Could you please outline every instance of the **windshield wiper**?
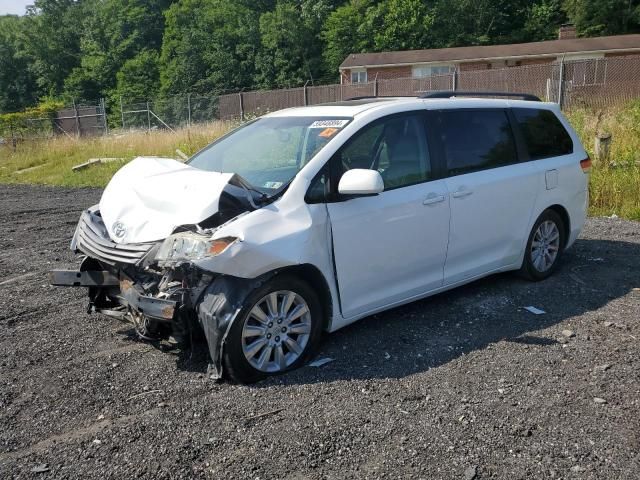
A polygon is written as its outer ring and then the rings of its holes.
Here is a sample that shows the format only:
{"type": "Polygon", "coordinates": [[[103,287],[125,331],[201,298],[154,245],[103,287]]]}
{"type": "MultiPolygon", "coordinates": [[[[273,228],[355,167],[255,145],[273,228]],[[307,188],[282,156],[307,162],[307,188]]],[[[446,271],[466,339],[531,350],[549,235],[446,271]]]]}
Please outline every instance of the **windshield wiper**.
{"type": "Polygon", "coordinates": [[[259,190],[252,185],[245,179],[239,174],[235,174],[232,178],[229,183],[237,186],[243,189],[247,195],[248,200],[251,205],[254,209],[260,208],[256,203],[255,204],[256,200],[251,192],[255,192],[259,195],[258,200],[261,203],[269,199],[269,196],[265,193],[259,190]]]}
{"type": "Polygon", "coordinates": [[[277,189],[275,192],[268,196],[268,200],[273,200],[277,198],[284,193],[289,186],[292,182],[293,178],[292,179],[288,181],[277,189]]]}

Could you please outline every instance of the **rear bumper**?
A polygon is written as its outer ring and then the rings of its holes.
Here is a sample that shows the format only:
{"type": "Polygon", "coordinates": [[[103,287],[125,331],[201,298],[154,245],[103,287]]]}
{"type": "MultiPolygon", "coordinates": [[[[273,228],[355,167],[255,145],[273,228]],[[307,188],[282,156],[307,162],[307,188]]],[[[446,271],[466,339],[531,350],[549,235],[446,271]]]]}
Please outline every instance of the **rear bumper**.
{"type": "Polygon", "coordinates": [[[174,321],[180,302],[146,295],[135,282],[123,274],[119,277],[108,271],[79,271],[55,270],[50,273],[50,282],[53,286],[110,288],[109,298],[132,310],[149,318],[161,321],[174,321]]]}

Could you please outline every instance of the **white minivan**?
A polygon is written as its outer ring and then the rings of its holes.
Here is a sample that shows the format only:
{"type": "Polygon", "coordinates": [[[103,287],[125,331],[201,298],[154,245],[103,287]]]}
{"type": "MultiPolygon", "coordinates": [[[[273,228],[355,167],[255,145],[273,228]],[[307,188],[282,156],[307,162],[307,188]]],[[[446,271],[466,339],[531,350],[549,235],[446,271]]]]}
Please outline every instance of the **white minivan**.
{"type": "Polygon", "coordinates": [[[132,322],[140,337],[181,341],[203,331],[209,347],[212,375],[247,383],[301,366],[312,354],[323,332],[331,332],[366,316],[452,288],[497,272],[517,270],[532,280],[541,280],[553,273],[564,250],[576,240],[586,219],[589,158],[574,131],[555,104],[525,99],[466,98],[461,92],[441,93],[418,98],[363,98],[339,103],[282,110],[247,123],[209,145],[184,163],[164,158],[137,158],[118,171],[105,189],[99,204],[83,211],[70,247],[84,257],[78,271],[52,271],[52,285],[89,287],[89,312],[98,312],[132,322]]]}

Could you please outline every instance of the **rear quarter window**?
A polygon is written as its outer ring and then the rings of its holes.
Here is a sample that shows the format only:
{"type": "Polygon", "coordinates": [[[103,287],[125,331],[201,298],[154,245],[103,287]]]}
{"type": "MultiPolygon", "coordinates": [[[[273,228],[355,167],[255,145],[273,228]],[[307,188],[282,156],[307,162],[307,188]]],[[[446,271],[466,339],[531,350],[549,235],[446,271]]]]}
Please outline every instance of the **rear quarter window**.
{"type": "Polygon", "coordinates": [[[517,108],[512,110],[522,131],[527,149],[531,160],[535,160],[564,155],[573,153],[573,143],[570,136],[560,121],[553,112],[547,110],[524,108],[517,108]]]}

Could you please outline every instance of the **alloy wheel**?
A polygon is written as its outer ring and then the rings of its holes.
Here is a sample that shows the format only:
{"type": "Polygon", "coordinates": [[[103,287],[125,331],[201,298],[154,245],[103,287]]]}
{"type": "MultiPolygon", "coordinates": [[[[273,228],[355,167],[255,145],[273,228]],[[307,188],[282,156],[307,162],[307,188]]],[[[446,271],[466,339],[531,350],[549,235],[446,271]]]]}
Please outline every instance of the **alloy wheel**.
{"type": "Polygon", "coordinates": [[[282,371],[293,364],[304,352],[310,337],[312,327],[311,313],[305,300],[295,292],[284,290],[269,293],[256,303],[251,309],[245,320],[242,332],[242,348],[245,358],[253,368],[262,372],[275,373],[282,371]]]}
{"type": "Polygon", "coordinates": [[[531,245],[531,261],[535,269],[540,272],[544,272],[550,269],[555,262],[559,252],[560,246],[560,233],[557,224],[550,220],[544,220],[538,227],[534,235],[531,245]]]}

